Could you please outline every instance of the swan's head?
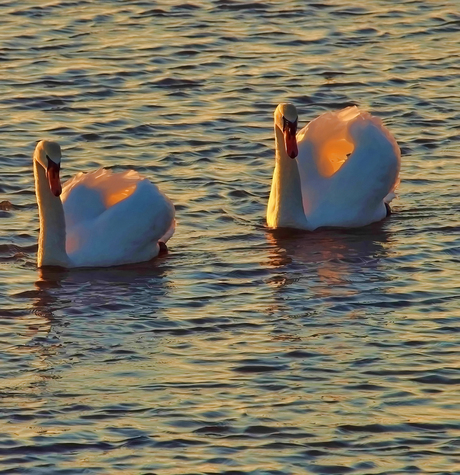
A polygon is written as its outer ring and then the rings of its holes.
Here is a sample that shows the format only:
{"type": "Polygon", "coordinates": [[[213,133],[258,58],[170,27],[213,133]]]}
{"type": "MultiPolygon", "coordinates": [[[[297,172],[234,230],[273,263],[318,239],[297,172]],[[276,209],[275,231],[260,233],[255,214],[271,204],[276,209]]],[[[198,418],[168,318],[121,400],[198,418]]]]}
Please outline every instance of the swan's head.
{"type": "Polygon", "coordinates": [[[59,176],[61,159],[61,150],[60,145],[56,142],[45,140],[38,142],[34,154],[34,159],[45,169],[51,191],[56,198],[61,194],[62,190],[59,176]]]}
{"type": "Polygon", "coordinates": [[[292,103],[280,103],[276,109],[274,114],[275,126],[279,128],[283,132],[285,149],[287,154],[290,158],[295,158],[298,154],[298,150],[296,137],[298,121],[298,116],[296,108],[292,103]]]}

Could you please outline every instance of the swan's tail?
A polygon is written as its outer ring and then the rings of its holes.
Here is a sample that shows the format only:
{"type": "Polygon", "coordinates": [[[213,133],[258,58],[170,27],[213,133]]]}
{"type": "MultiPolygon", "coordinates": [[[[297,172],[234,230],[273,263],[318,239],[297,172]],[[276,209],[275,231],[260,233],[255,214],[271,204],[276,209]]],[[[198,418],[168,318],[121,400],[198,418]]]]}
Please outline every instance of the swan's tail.
{"type": "Polygon", "coordinates": [[[400,180],[399,175],[395,182],[392,190],[388,193],[384,199],[384,202],[388,204],[392,201],[392,200],[397,198],[396,190],[398,187],[400,183],[400,180]]]}
{"type": "Polygon", "coordinates": [[[176,221],[175,219],[174,219],[170,227],[166,233],[158,240],[165,243],[166,243],[173,235],[175,231],[176,221]]]}

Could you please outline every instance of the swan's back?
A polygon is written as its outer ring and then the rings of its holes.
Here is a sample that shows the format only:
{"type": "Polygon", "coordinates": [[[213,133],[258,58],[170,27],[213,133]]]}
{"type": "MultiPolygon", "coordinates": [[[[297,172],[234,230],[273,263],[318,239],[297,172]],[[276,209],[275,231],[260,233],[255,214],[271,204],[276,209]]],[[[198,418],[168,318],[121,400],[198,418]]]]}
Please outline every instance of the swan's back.
{"type": "Polygon", "coordinates": [[[171,201],[153,184],[148,180],[143,178],[135,171],[113,173],[109,170],[102,169],[86,174],[79,174],[64,184],[62,197],[67,229],[66,250],[75,266],[107,266],[146,261],[158,254],[158,240],[167,241],[174,233],[174,207],[171,201]]]}
{"type": "Polygon", "coordinates": [[[142,178],[139,174],[133,170],[119,173],[114,173],[110,170],[104,169],[99,169],[95,171],[87,173],[79,173],[65,183],[63,187],[61,198],[64,208],[67,228],[71,227],[83,221],[95,218],[115,204],[131,195],[142,178]]]}
{"type": "Polygon", "coordinates": [[[386,212],[384,201],[391,201],[397,184],[400,166],[400,150],[395,140],[379,119],[359,110],[355,105],[336,112],[327,112],[311,122],[299,132],[297,137],[299,145],[298,163],[302,186],[303,202],[308,221],[313,227],[328,226],[360,226],[383,218],[386,212]]]}
{"type": "Polygon", "coordinates": [[[309,142],[315,152],[312,157],[314,161],[319,174],[324,177],[330,177],[343,165],[354,149],[354,145],[349,134],[349,128],[351,123],[359,116],[363,114],[355,105],[336,112],[327,112],[321,115],[309,123],[298,133],[297,138],[299,144],[309,142]]]}

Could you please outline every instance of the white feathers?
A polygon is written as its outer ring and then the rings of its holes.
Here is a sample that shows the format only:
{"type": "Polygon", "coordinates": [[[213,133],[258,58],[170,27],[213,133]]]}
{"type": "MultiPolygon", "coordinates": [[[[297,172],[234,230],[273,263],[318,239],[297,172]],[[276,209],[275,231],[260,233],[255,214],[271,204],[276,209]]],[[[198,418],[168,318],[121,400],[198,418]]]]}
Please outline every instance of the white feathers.
{"type": "MultiPolygon", "coordinates": [[[[379,119],[353,106],[337,112],[328,112],[313,120],[297,134],[298,154],[296,161],[298,176],[295,183],[280,182],[276,187],[274,183],[271,190],[278,187],[277,199],[290,196],[291,203],[281,203],[274,207],[273,201],[277,198],[270,196],[267,220],[270,227],[291,227],[310,230],[328,226],[335,227],[360,227],[382,219],[386,216],[385,203],[389,203],[394,196],[394,190],[399,182],[400,150],[395,140],[379,119]],[[295,216],[290,215],[288,219],[284,219],[281,212],[274,220],[272,209],[297,209],[295,216]],[[282,192],[282,188],[300,189],[303,211],[299,210],[298,202],[299,198],[282,192]],[[300,187],[296,184],[300,179],[300,187]]],[[[286,156],[279,138],[277,136],[277,154],[281,157],[277,160],[273,181],[285,175],[276,168],[293,168],[293,160],[286,156]]]]}
{"type": "Polygon", "coordinates": [[[62,198],[67,231],[66,250],[72,262],[77,266],[110,266],[144,261],[150,259],[158,254],[158,241],[170,239],[174,231],[174,207],[170,200],[153,184],[134,171],[119,173],[113,173],[109,170],[100,169],[86,174],[79,174],[64,184],[62,198]]]}
{"type": "Polygon", "coordinates": [[[146,261],[158,255],[160,248],[158,241],[166,242],[173,234],[175,223],[174,217],[175,211],[172,202],[153,184],[134,171],[113,173],[109,170],[100,169],[86,174],[80,173],[65,183],[60,197],[59,168],[55,171],[51,182],[46,170],[52,154],[54,159],[60,158],[60,149],[57,143],[46,141],[38,142],[34,155],[34,165],[35,185],[40,218],[39,248],[37,258],[38,266],[56,265],[63,267],[105,267],[146,261]]]}

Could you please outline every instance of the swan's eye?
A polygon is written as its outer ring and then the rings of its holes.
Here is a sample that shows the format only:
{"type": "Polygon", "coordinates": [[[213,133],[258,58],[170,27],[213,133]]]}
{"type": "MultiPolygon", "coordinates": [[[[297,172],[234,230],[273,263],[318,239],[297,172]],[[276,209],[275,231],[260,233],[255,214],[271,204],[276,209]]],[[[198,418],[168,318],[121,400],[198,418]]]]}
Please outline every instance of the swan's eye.
{"type": "Polygon", "coordinates": [[[295,135],[297,131],[298,119],[297,119],[293,122],[292,122],[288,120],[283,116],[283,131],[284,133],[287,129],[293,135],[295,135]]]}

